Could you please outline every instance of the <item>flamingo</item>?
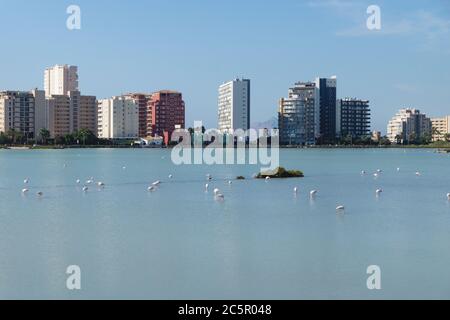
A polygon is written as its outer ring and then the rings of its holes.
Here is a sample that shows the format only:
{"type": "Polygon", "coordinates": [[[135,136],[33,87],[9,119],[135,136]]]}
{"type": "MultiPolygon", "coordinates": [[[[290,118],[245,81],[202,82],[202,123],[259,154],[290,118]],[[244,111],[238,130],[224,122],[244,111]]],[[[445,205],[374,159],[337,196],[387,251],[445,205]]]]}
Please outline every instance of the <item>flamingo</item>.
{"type": "Polygon", "coordinates": [[[344,213],[345,209],[345,206],[341,205],[337,207],[336,210],[338,214],[344,213]]]}
{"type": "Polygon", "coordinates": [[[225,197],[224,196],[223,194],[219,193],[215,195],[217,201],[223,201],[225,197]]]}

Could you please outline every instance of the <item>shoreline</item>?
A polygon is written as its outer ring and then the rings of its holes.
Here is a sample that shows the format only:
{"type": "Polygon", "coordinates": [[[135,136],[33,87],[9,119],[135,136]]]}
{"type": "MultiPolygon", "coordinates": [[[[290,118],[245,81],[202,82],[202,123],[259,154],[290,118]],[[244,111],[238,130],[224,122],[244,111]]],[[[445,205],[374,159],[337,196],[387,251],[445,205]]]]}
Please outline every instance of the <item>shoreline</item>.
{"type": "MultiPolygon", "coordinates": [[[[144,147],[146,148],[124,145],[90,145],[82,146],[78,145],[60,146],[41,146],[7,145],[0,146],[0,150],[11,150],[15,151],[34,150],[54,150],[77,149],[139,149],[137,150],[146,149],[173,149],[173,146],[165,147],[144,147]]],[[[301,146],[280,146],[279,149],[289,149],[293,150],[298,149],[304,150],[313,149],[385,149],[435,149],[442,152],[450,153],[450,145],[441,146],[431,145],[402,145],[380,146],[373,146],[367,145],[363,146],[359,145],[351,145],[347,146],[307,146],[309,147],[301,146]]],[[[258,147],[248,147],[245,149],[256,148],[258,147]]],[[[193,147],[192,149],[197,149],[193,147]]]]}

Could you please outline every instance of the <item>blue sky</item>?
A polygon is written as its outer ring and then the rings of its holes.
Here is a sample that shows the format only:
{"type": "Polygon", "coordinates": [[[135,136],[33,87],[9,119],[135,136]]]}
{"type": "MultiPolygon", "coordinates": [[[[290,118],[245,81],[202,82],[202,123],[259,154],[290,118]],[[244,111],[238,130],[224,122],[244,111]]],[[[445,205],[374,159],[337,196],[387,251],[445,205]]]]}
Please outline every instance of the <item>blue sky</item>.
{"type": "Polygon", "coordinates": [[[278,99],[286,95],[289,87],[298,80],[311,80],[318,76],[338,75],[338,97],[357,97],[372,100],[373,128],[385,132],[387,120],[400,108],[407,106],[419,108],[431,116],[450,114],[450,1],[446,0],[370,0],[276,0],[265,1],[257,0],[164,0],[144,1],[74,0],[70,1],[52,0],[31,1],[27,0],[0,0],[1,15],[0,30],[2,45],[0,52],[0,89],[29,89],[43,86],[43,70],[48,66],[67,63],[79,66],[80,88],[84,94],[93,94],[101,98],[130,91],[155,91],[161,89],[175,89],[183,92],[187,107],[188,126],[195,120],[203,120],[209,128],[217,125],[217,87],[226,80],[241,76],[252,79],[252,122],[265,121],[276,115],[278,99]],[[367,8],[371,3],[381,6],[382,20],[382,31],[372,32],[366,29],[367,8]],[[66,8],[72,4],[80,5],[82,13],[82,30],[70,31],[66,28],[66,8]]]}

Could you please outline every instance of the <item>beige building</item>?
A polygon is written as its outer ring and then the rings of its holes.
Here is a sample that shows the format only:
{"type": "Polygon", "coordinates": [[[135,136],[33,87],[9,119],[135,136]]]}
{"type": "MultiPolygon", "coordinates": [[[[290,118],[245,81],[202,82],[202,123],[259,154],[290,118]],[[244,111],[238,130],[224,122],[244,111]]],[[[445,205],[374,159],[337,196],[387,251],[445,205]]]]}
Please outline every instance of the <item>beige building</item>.
{"type": "Polygon", "coordinates": [[[50,132],[52,138],[63,136],[72,132],[71,121],[71,106],[70,97],[66,95],[54,95],[47,99],[48,117],[48,129],[50,132]]]}
{"type": "Polygon", "coordinates": [[[47,98],[48,129],[49,129],[52,138],[69,134],[81,129],[87,129],[96,135],[97,133],[97,102],[95,96],[82,96],[79,91],[71,91],[66,95],[53,95],[47,98]]]}
{"type": "Polygon", "coordinates": [[[419,109],[415,109],[405,108],[407,109],[402,109],[389,121],[387,129],[387,136],[389,140],[393,143],[412,143],[411,139],[414,138],[417,140],[431,134],[431,121],[425,114],[421,113],[419,109]]]}
{"type": "Polygon", "coordinates": [[[67,95],[71,91],[78,91],[78,66],[60,65],[56,65],[46,69],[44,76],[44,88],[46,96],[57,95],[67,95]]]}
{"type": "Polygon", "coordinates": [[[445,136],[446,134],[450,134],[450,116],[444,116],[446,117],[439,118],[435,118],[431,119],[433,131],[433,141],[443,141],[445,140],[445,136]]]}
{"type": "Polygon", "coordinates": [[[13,130],[22,134],[27,139],[34,139],[38,137],[40,129],[46,127],[46,111],[45,95],[44,91],[36,90],[30,91],[6,91],[0,92],[0,132],[6,133],[10,130],[13,130]]]}
{"type": "Polygon", "coordinates": [[[98,137],[108,139],[120,139],[135,138],[139,137],[139,106],[135,99],[125,96],[119,96],[117,97],[113,97],[109,99],[103,99],[98,101],[98,137]]]}
{"type": "Polygon", "coordinates": [[[47,98],[47,126],[53,138],[70,134],[81,129],[87,129],[97,135],[97,102],[95,96],[83,96],[78,89],[78,67],[67,65],[56,65],[45,70],[44,81],[45,94],[47,98]]]}

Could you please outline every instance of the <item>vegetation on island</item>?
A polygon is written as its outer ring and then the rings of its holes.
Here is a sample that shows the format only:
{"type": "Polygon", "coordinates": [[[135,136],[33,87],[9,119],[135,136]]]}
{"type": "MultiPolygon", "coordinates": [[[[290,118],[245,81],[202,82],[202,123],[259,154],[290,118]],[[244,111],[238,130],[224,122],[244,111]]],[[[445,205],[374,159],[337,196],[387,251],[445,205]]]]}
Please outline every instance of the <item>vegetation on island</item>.
{"type": "Polygon", "coordinates": [[[243,176],[239,176],[235,179],[240,180],[245,180],[245,177],[243,176]]]}
{"type": "Polygon", "coordinates": [[[277,178],[303,178],[305,174],[301,171],[297,170],[287,170],[283,167],[279,167],[274,170],[264,172],[260,173],[256,176],[256,179],[277,178]]]}

